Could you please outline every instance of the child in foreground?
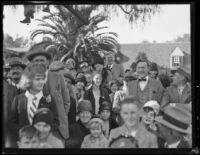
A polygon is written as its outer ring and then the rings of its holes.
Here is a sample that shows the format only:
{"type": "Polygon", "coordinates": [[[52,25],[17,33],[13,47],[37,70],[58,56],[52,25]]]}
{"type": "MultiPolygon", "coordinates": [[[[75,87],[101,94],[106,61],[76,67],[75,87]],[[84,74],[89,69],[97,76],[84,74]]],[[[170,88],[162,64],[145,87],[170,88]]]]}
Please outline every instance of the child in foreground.
{"type": "Polygon", "coordinates": [[[90,120],[89,124],[90,134],[86,136],[85,137],[83,142],[81,146],[81,148],[108,148],[108,141],[105,137],[103,133],[103,121],[101,119],[97,118],[94,118],[90,120]]]}

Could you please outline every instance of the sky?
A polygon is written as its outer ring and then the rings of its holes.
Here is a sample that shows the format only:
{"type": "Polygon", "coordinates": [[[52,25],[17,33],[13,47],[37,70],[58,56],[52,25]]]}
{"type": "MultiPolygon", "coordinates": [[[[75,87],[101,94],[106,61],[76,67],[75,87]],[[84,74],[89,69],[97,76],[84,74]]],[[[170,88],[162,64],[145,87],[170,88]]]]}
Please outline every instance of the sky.
{"type": "MultiPolygon", "coordinates": [[[[118,39],[119,43],[123,44],[134,43],[139,43],[145,40],[151,42],[155,41],[158,43],[166,42],[168,40],[174,40],[177,36],[181,36],[186,33],[190,34],[190,5],[177,4],[175,5],[161,5],[161,12],[153,16],[150,21],[148,21],[145,25],[141,26],[137,26],[135,25],[131,26],[125,19],[123,15],[115,16],[111,16],[111,21],[101,22],[100,26],[104,25],[109,27],[108,31],[112,31],[118,34],[118,39]]],[[[4,7],[4,11],[3,13],[5,17],[3,20],[3,29],[4,33],[11,35],[14,39],[18,35],[20,36],[29,37],[31,31],[37,28],[37,23],[34,19],[39,18],[42,14],[35,14],[35,18],[33,19],[29,25],[23,24],[18,21],[24,20],[23,7],[21,6],[14,10],[9,7],[4,7]]]]}

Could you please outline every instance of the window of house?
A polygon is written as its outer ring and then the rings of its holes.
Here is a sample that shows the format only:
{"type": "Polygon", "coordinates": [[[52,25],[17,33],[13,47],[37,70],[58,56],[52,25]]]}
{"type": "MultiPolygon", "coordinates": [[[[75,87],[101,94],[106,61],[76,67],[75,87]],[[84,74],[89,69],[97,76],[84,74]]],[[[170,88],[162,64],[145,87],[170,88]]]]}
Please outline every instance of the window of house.
{"type": "Polygon", "coordinates": [[[181,56],[173,56],[172,59],[172,66],[180,66],[181,64],[180,65],[181,60],[181,56]]]}

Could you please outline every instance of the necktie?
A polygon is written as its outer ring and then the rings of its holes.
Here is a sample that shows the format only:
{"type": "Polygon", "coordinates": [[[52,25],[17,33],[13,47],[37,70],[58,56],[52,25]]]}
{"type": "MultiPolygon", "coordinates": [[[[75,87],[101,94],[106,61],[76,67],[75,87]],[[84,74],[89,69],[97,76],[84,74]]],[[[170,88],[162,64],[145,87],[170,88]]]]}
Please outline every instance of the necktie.
{"type": "Polygon", "coordinates": [[[34,96],[32,103],[30,107],[29,116],[31,120],[31,122],[32,122],[34,115],[37,110],[36,103],[37,98],[35,97],[34,96]]]}
{"type": "Polygon", "coordinates": [[[137,79],[140,81],[146,81],[146,78],[140,78],[142,79],[137,79]]]}

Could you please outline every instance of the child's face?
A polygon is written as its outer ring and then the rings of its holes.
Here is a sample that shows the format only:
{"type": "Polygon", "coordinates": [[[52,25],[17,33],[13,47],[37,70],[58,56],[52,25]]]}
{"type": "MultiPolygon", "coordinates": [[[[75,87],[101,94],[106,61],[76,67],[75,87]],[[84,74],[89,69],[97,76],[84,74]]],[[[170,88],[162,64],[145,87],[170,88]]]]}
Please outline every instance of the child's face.
{"type": "Polygon", "coordinates": [[[109,110],[103,110],[100,114],[101,117],[104,121],[109,119],[110,118],[110,114],[111,114],[109,110]]]}
{"type": "Polygon", "coordinates": [[[147,111],[149,112],[144,111],[143,113],[142,120],[144,123],[150,125],[152,123],[153,123],[155,116],[155,115],[154,111],[147,111]]]}
{"type": "Polygon", "coordinates": [[[44,75],[36,74],[33,79],[32,84],[32,90],[36,91],[40,91],[44,89],[43,88],[45,83],[45,73],[44,75]]]}
{"type": "Polygon", "coordinates": [[[20,142],[18,142],[18,147],[21,148],[39,148],[40,145],[38,137],[35,136],[31,139],[28,138],[24,136],[20,139],[20,142]]]}
{"type": "Polygon", "coordinates": [[[49,134],[51,129],[51,126],[45,122],[39,122],[34,125],[34,126],[40,133],[40,139],[44,139],[44,138],[48,137],[49,134]]]}
{"type": "Polygon", "coordinates": [[[101,135],[102,131],[101,125],[96,123],[92,123],[94,124],[91,124],[90,128],[90,132],[93,137],[97,138],[101,135]]]}

